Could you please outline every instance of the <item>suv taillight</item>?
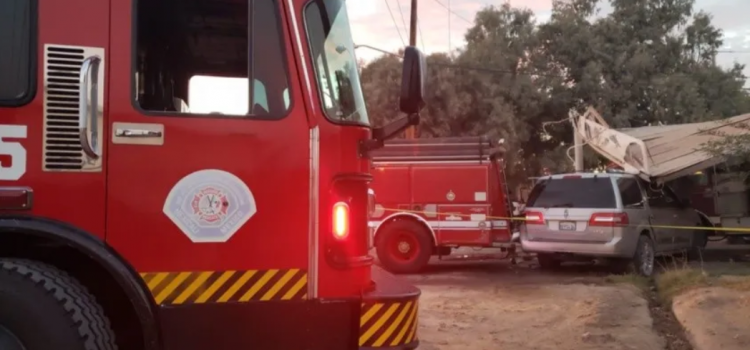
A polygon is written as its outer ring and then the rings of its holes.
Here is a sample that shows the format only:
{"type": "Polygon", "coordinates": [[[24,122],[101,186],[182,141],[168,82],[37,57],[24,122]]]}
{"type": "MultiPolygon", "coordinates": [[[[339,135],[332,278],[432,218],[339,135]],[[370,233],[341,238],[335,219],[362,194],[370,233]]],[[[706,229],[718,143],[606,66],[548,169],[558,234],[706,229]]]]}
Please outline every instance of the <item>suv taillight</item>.
{"type": "Polygon", "coordinates": [[[525,223],[528,225],[543,225],[545,224],[543,215],[541,212],[529,211],[525,213],[525,223]]]}
{"type": "Polygon", "coordinates": [[[594,213],[590,218],[588,225],[591,226],[608,227],[623,226],[627,226],[629,223],[629,216],[625,213],[594,213]]]}

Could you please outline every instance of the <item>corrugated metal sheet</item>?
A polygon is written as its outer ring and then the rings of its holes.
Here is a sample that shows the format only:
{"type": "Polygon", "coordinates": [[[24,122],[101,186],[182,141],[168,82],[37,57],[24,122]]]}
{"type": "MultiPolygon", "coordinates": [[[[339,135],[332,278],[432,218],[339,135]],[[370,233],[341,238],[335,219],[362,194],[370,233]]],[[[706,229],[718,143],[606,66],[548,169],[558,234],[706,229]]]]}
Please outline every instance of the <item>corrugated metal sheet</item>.
{"type": "MultiPolygon", "coordinates": [[[[648,164],[643,172],[644,178],[660,182],[667,181],[719,163],[722,160],[703,151],[704,145],[711,140],[720,140],[726,135],[750,134],[750,114],[745,114],[722,120],[687,124],[619,129],[615,131],[643,141],[648,155],[647,160],[648,164]]],[[[599,152],[611,159],[605,152],[599,152]]],[[[610,160],[618,162],[615,158],[610,160]]]]}

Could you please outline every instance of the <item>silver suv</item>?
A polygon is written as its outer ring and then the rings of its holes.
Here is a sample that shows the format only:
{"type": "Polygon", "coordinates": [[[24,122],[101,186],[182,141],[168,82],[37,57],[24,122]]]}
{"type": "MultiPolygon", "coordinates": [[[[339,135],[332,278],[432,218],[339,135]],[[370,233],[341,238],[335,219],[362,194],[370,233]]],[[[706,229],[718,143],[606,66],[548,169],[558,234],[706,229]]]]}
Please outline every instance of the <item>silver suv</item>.
{"type": "Polygon", "coordinates": [[[608,258],[617,265],[649,277],[654,271],[654,257],[687,251],[692,252],[696,250],[705,231],[684,228],[701,226],[701,221],[696,211],[690,207],[688,202],[680,200],[668,187],[656,188],[632,175],[619,173],[579,173],[547,176],[539,179],[531,192],[524,212],[526,220],[521,226],[521,240],[523,251],[536,252],[541,268],[553,268],[568,258],[608,258]]]}

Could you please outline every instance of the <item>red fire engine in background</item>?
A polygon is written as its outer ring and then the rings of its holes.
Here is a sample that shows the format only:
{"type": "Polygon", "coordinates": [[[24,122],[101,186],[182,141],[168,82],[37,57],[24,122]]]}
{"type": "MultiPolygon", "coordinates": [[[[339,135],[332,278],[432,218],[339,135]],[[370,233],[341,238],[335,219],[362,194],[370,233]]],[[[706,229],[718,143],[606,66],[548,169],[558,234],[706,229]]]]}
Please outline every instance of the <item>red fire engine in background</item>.
{"type": "Polygon", "coordinates": [[[374,200],[368,195],[370,152],[394,134],[417,122],[423,104],[424,57],[415,47],[406,48],[400,106],[406,117],[382,128],[371,129],[359,81],[346,7],[343,0],[0,0],[0,233],[0,348],[4,350],[97,349],[298,349],[415,348],[418,343],[416,332],[419,290],[371,266],[367,219],[374,200]]]}
{"type": "Polygon", "coordinates": [[[503,167],[502,147],[484,137],[465,138],[411,139],[387,141],[384,147],[372,153],[373,167],[373,178],[372,188],[377,195],[375,209],[371,215],[369,224],[373,233],[377,256],[384,267],[393,272],[405,273],[420,271],[433,255],[449,255],[454,247],[494,247],[511,248],[511,211],[503,167]]]}

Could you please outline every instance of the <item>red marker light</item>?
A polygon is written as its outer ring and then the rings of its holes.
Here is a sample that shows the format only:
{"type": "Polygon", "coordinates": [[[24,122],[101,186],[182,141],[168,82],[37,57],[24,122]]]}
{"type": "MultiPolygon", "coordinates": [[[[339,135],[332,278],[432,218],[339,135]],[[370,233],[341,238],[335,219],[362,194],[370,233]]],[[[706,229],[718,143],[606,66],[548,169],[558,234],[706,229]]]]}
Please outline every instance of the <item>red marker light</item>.
{"type": "Polygon", "coordinates": [[[349,230],[349,208],[347,204],[343,202],[336,202],[333,207],[333,233],[335,238],[340,239],[344,239],[348,236],[349,230]]]}
{"type": "Polygon", "coordinates": [[[32,190],[27,187],[0,187],[0,210],[29,210],[32,206],[32,190]]]}

